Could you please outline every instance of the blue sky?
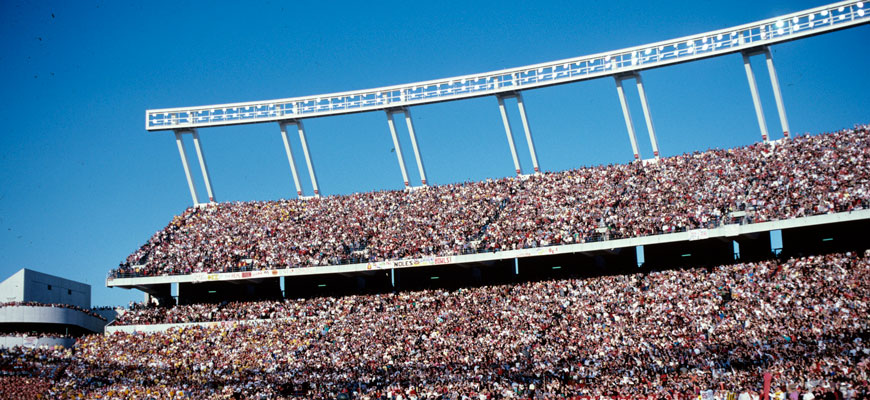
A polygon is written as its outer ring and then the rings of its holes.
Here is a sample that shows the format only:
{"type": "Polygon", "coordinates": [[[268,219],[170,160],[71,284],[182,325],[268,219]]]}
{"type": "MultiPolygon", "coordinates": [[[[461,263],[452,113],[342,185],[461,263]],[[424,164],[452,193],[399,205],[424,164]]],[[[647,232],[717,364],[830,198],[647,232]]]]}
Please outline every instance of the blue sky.
{"type": "MultiPolygon", "coordinates": [[[[0,279],[24,267],[90,283],[94,305],[113,305],[141,299],[141,292],[104,288],[106,273],[191,203],[172,133],[144,131],[145,109],[280,98],[383,86],[507,68],[633,46],[736,25],[825,4],[817,1],[647,2],[322,2],[42,2],[0,1],[0,118],[4,124],[0,140],[0,279]]],[[[643,76],[662,155],[748,144],[760,139],[740,55],[727,56],[644,72],[643,76]]],[[[864,26],[772,47],[792,132],[829,132],[870,120],[870,52],[866,51],[870,27],[864,26]]],[[[528,91],[523,93],[541,167],[549,171],[631,160],[632,155],[612,78],[528,91]]],[[[495,97],[411,108],[430,183],[438,184],[513,175],[513,168],[495,97]]],[[[399,188],[403,185],[383,111],[305,121],[322,193],[333,194],[399,188]]],[[[296,196],[277,123],[200,130],[218,201],[285,199],[296,196]]],[[[753,60],[770,132],[781,131],[762,57],[753,60]]],[[[626,85],[643,155],[651,155],[634,84],[626,85]]],[[[401,127],[400,134],[412,183],[417,174],[406,132],[401,127]]],[[[513,128],[523,168],[532,169],[519,126],[513,128]]],[[[307,172],[299,175],[310,194],[307,172]]],[[[513,106],[512,123],[520,123],[513,106]]],[[[296,162],[304,168],[300,152],[296,162]]]]}

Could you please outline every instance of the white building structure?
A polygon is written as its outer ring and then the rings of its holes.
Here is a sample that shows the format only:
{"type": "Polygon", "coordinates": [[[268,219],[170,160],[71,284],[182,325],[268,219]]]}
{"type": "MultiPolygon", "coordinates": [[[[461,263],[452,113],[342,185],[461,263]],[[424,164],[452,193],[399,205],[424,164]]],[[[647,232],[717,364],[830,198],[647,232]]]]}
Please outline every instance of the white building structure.
{"type": "Polygon", "coordinates": [[[96,313],[91,310],[91,286],[87,284],[27,269],[22,269],[0,283],[0,347],[56,345],[71,346],[75,341],[75,337],[83,334],[102,332],[107,322],[114,317],[114,311],[96,313]]]}

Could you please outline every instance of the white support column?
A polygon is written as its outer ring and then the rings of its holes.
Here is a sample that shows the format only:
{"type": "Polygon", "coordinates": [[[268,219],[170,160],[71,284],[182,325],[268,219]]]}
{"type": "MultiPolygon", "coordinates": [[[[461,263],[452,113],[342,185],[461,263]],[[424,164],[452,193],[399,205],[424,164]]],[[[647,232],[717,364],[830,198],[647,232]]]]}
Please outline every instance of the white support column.
{"type": "Polygon", "coordinates": [[[516,92],[516,97],[519,111],[529,149],[534,171],[536,173],[540,173],[540,170],[536,153],[533,140],[524,106],[522,95],[520,92],[516,92]]]}
{"type": "Polygon", "coordinates": [[[286,131],[286,126],[292,123],[286,122],[281,122],[279,124],[284,146],[288,159],[289,164],[291,169],[293,179],[297,193],[297,197],[302,197],[303,193],[301,185],[299,179],[296,167],[295,160],[293,156],[291,147],[286,131]]]}
{"type": "Polygon", "coordinates": [[[505,130],[515,169],[517,176],[521,175],[521,169],[517,154],[511,129],[507,113],[506,112],[504,104],[504,96],[497,96],[500,111],[505,130]]]}
{"type": "Polygon", "coordinates": [[[790,132],[780,88],[777,76],[770,51],[768,47],[764,47],[764,51],[765,57],[775,99],[783,133],[785,138],[789,138],[789,132],[790,132]]]}
{"type": "Polygon", "coordinates": [[[409,109],[406,106],[403,110],[406,123],[407,127],[410,137],[412,146],[416,160],[418,169],[420,174],[421,182],[423,186],[427,186],[427,180],[424,166],[418,146],[414,128],[409,109]]]}
{"type": "Polygon", "coordinates": [[[198,197],[191,173],[185,150],[185,146],[182,139],[182,132],[176,130],[175,133],[176,141],[186,177],[188,183],[194,206],[198,205],[198,197]]]}
{"type": "Polygon", "coordinates": [[[391,110],[386,110],[387,120],[389,127],[395,151],[401,172],[405,188],[409,187],[409,179],[407,174],[406,167],[403,157],[401,148],[400,143],[397,136],[393,114],[391,110]]]}
{"type": "Polygon", "coordinates": [[[215,199],[210,181],[210,177],[205,159],[202,151],[201,144],[199,138],[198,132],[195,128],[191,131],[193,138],[193,140],[198,159],[209,199],[209,203],[210,202],[214,203],[215,199]]]}
{"type": "Polygon", "coordinates": [[[755,79],[748,54],[744,52],[742,55],[745,69],[754,105],[760,130],[761,130],[763,141],[768,143],[769,137],[761,103],[755,79]]]}
{"type": "Polygon", "coordinates": [[[622,78],[616,75],[614,78],[616,82],[617,90],[618,95],[623,113],[625,122],[628,132],[632,148],[635,160],[639,160],[640,156],[633,124],[627,102],[625,96],[622,84],[622,78]]]}
{"type": "Polygon", "coordinates": [[[309,172],[310,177],[315,197],[320,197],[319,188],[317,181],[315,171],[311,159],[305,135],[304,131],[304,127],[302,121],[296,121],[298,132],[309,172]]]}
{"type": "Polygon", "coordinates": [[[660,158],[659,153],[659,149],[653,123],[651,117],[645,92],[642,80],[640,73],[635,73],[636,84],[645,120],[655,159],[657,160],[660,158]]]}

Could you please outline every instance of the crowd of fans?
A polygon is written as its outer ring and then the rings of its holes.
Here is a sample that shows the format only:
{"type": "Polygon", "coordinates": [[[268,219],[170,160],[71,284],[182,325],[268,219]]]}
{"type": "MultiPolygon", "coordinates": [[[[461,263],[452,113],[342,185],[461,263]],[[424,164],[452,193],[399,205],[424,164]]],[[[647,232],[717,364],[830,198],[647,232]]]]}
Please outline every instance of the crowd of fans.
{"type": "Polygon", "coordinates": [[[761,393],[764,373],[771,373],[771,394],[857,399],[870,397],[870,319],[870,255],[841,253],[779,261],[775,260],[716,267],[522,283],[451,290],[438,289],[382,294],[130,310],[119,322],[131,324],[204,321],[229,321],[223,323],[172,329],[156,333],[118,333],[82,337],[72,350],[20,350],[11,356],[23,364],[43,363],[24,376],[38,378],[52,377],[51,398],[99,397],[196,398],[510,399],[603,397],[696,399],[701,392],[725,400],[740,394],[761,393]]]}
{"type": "Polygon", "coordinates": [[[61,347],[51,348],[40,348],[15,347],[11,348],[0,348],[0,399],[19,399],[23,400],[40,399],[51,399],[52,383],[57,381],[60,377],[60,373],[70,361],[71,353],[61,347]]]}
{"type": "Polygon", "coordinates": [[[50,382],[44,379],[13,376],[6,376],[0,375],[0,398],[5,399],[18,399],[22,400],[39,399],[49,399],[44,393],[48,393],[50,388],[50,382]]]}
{"type": "Polygon", "coordinates": [[[188,208],[110,274],[116,277],[158,275],[314,266],[514,249],[674,232],[735,222],[737,214],[745,222],[769,221],[870,207],[870,124],[834,133],[799,137],[770,144],[761,143],[729,150],[713,150],[666,158],[656,162],[600,166],[526,177],[429,187],[423,190],[375,192],[313,199],[223,203],[201,208],[188,208]]]}
{"type": "Polygon", "coordinates": [[[96,318],[106,321],[107,319],[93,310],[100,309],[107,309],[110,307],[103,307],[92,309],[83,308],[75,305],[55,303],[45,303],[29,301],[26,302],[16,301],[14,302],[6,302],[0,303],[0,308],[7,307],[17,307],[21,306],[36,307],[41,307],[64,308],[79,311],[96,318]]]}

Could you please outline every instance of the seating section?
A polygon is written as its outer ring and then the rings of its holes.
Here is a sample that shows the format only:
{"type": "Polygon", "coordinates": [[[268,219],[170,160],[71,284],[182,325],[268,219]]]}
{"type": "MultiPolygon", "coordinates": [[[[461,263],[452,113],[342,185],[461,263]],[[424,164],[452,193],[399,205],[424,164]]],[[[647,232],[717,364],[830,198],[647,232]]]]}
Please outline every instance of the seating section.
{"type": "Polygon", "coordinates": [[[870,256],[844,253],[787,260],[735,264],[706,269],[680,269],[638,274],[521,283],[454,290],[433,290],[250,303],[180,306],[169,309],[133,309],[119,320],[128,324],[203,321],[227,322],[152,333],[93,335],[82,338],[74,351],[7,349],[0,360],[19,363],[20,376],[43,378],[55,371],[51,398],[143,397],[146,392],[159,399],[182,393],[192,398],[337,398],[417,398],[568,398],[578,396],[639,396],[696,398],[699,390],[713,390],[724,399],[727,392],[761,391],[764,373],[772,374],[773,388],[815,388],[819,396],[826,390],[868,394],[867,378],[870,373],[870,319],[870,256]]]}
{"type": "Polygon", "coordinates": [[[599,166],[535,176],[436,186],[410,192],[383,191],[315,199],[224,203],[186,210],[109,274],[114,277],[150,276],[329,265],[514,249],[668,233],[735,222],[744,223],[775,220],[867,208],[870,203],[868,124],[834,133],[802,136],[768,145],[761,143],[729,150],[711,150],[662,159],[656,163],[639,163],[599,166]]]}

